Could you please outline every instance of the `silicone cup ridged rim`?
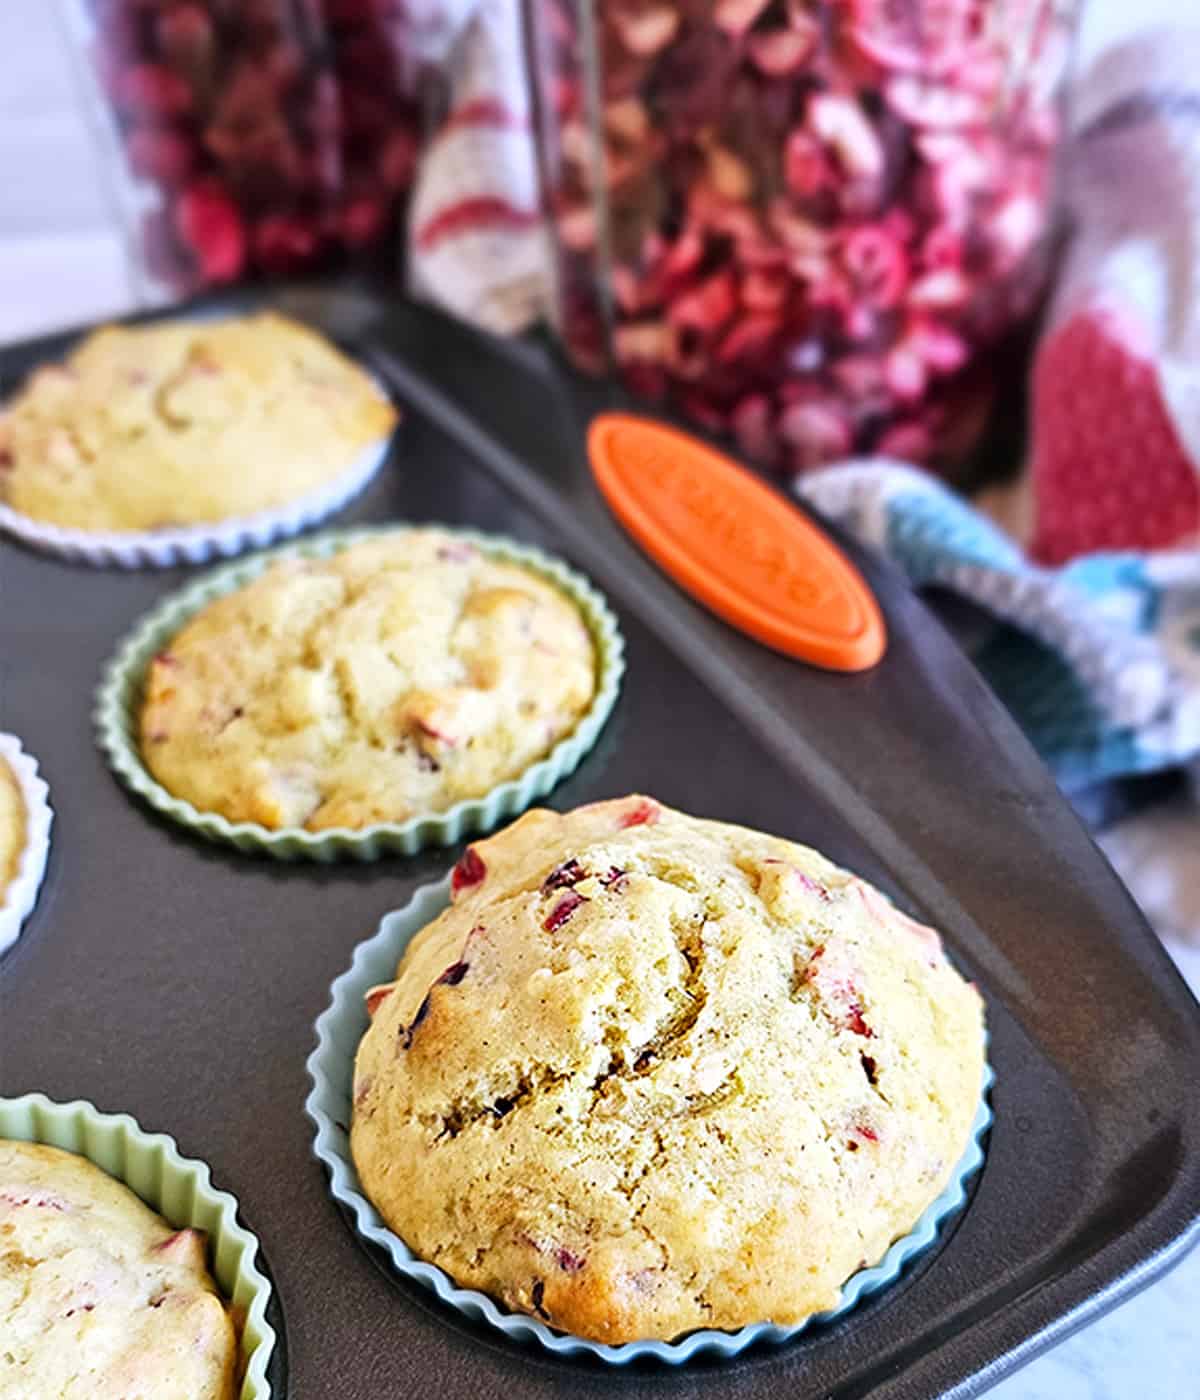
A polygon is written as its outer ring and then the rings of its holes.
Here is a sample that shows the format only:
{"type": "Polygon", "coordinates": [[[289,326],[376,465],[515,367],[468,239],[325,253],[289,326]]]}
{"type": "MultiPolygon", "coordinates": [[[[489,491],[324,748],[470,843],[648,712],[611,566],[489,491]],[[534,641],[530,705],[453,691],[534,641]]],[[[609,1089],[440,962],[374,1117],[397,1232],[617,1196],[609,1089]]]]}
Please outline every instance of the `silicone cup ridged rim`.
{"type": "Polygon", "coordinates": [[[266,1372],[278,1338],[265,1313],[273,1287],[254,1261],[260,1245],[255,1235],[237,1220],[238,1202],[229,1192],[213,1186],[207,1163],[182,1156],[172,1136],[144,1131],[129,1114],[104,1113],[85,1100],[57,1103],[39,1092],[15,1097],[0,1097],[0,1137],[55,1146],[81,1155],[127,1186],[175,1227],[204,1229],[208,1236],[210,1269],[225,1299],[242,1313],[240,1346],[244,1369],[239,1400],[270,1400],[273,1391],[266,1372]]]}
{"type": "Polygon", "coordinates": [[[0,529],[43,552],[73,562],[100,568],[141,569],[194,565],[230,558],[293,536],[333,514],[364,489],[386,459],[394,436],[390,434],[365,448],[339,477],[294,501],[245,517],[235,517],[207,524],[152,531],[121,531],[95,532],[34,520],[0,501],[0,529]]]}
{"type": "Polygon", "coordinates": [[[162,601],[135,626],[105,667],[97,694],[95,719],[98,742],[120,780],[151,807],[206,838],[286,860],[373,860],[390,853],[409,855],[430,846],[451,846],[468,836],[481,833],[520,813],[573,772],[597,739],[617,699],[624,668],[624,642],[607,600],[588,580],[556,558],[504,537],[442,525],[407,525],[324,532],[215,571],[162,601]],[[358,830],[338,826],[315,834],[300,828],[271,829],[254,822],[233,823],[218,813],[198,811],[189,801],[173,796],[149,774],[141,758],[135,735],[144,674],[151,659],[202,606],[252,580],[277,560],[299,557],[325,557],[361,541],[414,531],[435,530],[470,543],[498,560],[526,566],[560,588],[582,612],[597,651],[597,685],[593,699],[575,729],[520,775],[497,785],[482,797],[464,799],[443,812],[418,814],[402,822],[380,822],[358,830]]]}
{"type": "Polygon", "coordinates": [[[673,1342],[639,1341],[614,1346],[555,1331],[535,1317],[505,1311],[481,1291],[459,1287],[442,1269],[417,1257],[387,1226],[363,1192],[349,1150],[349,1135],[342,1125],[351,1122],[353,1069],[356,1050],[368,1023],[364,1000],[367,988],[393,979],[401,953],[411,938],[450,904],[450,875],[417,889],[408,904],[384,916],[376,933],[356,947],[350,968],[331,984],[331,1003],[315,1022],[317,1045],[306,1062],[312,1086],[304,1107],[316,1128],[314,1153],[328,1171],[332,1195],[348,1211],[360,1236],[385,1251],[395,1271],[430,1288],[439,1298],[472,1320],[483,1320],[517,1342],[534,1341],[558,1356],[590,1355],[615,1366],[646,1358],[676,1366],[698,1355],[734,1356],[755,1342],[789,1342],[810,1327],[840,1318],[863,1300],[895,1282],[909,1262],[933,1244],[943,1223],[966,1203],[968,1183],[984,1162],[983,1141],[992,1121],[989,1097],[994,1075],[986,1060],[980,1099],[966,1149],[945,1189],[927,1208],[910,1232],[893,1242],[879,1263],[854,1273],[844,1285],[836,1307],[790,1326],[758,1322],[730,1332],[704,1328],[673,1342]]]}
{"type": "Polygon", "coordinates": [[[40,775],[37,761],[24,749],[16,736],[0,732],[0,763],[5,763],[13,774],[22,797],[25,813],[25,840],[16,875],[6,890],[0,891],[0,955],[16,941],[26,919],[35,906],[46,868],[53,818],[48,786],[40,775]]]}

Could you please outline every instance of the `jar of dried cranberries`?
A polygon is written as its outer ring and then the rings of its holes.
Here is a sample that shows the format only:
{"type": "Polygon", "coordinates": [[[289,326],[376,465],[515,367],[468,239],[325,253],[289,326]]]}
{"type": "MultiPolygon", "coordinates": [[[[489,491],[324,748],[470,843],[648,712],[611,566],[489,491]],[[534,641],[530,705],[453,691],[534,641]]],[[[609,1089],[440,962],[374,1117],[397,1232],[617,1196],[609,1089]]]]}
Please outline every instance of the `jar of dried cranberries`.
{"type": "Polygon", "coordinates": [[[116,138],[117,188],[136,247],[144,297],[156,300],[251,275],[282,276],[311,272],[353,255],[392,254],[405,197],[412,179],[420,133],[419,70],[408,54],[404,16],[390,0],[62,0],[108,133],[116,138]]]}
{"type": "Polygon", "coordinates": [[[960,453],[981,420],[988,375],[982,352],[1027,315],[1038,294],[1044,268],[1061,86],[1069,45],[1069,0],[526,0],[541,174],[556,249],[558,330],[573,359],[585,369],[614,369],[633,392],[671,407],[710,431],[732,434],[746,455],[792,473],[853,453],[876,452],[934,464],[960,453]]]}

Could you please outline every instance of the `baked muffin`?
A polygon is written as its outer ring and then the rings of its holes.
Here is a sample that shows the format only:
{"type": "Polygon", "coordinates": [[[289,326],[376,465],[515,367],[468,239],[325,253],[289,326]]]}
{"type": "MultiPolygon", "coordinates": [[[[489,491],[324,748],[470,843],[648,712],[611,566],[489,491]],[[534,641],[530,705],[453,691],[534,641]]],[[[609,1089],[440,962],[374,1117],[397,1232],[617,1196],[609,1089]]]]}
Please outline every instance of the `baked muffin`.
{"type": "Polygon", "coordinates": [[[848,1275],[878,1260],[943,1190],[967,1146],[982,1087],[984,1044],[981,998],[945,960],[937,934],[900,913],[879,891],[805,847],[735,826],[694,819],[640,796],[557,814],[535,810],[495,837],[470,847],[453,874],[453,905],[413,939],[392,982],[367,995],[371,1022],[356,1053],[351,1150],[364,1189],[390,1227],[424,1260],[561,1330],[606,1343],[673,1338],[699,1327],[733,1329],[759,1320],[791,1325],[834,1304],[848,1275]]]}
{"type": "Polygon", "coordinates": [[[139,326],[107,326],[93,332],[60,364],[35,370],[0,420],[0,497],[19,514],[49,524],[91,531],[148,531],[245,517],[301,499],[346,473],[363,451],[390,433],[397,415],[366,373],[314,331],[273,313],[219,321],[179,320],[139,326]]]}
{"type": "Polygon", "coordinates": [[[597,665],[591,635],[577,607],[553,585],[529,569],[500,561],[463,540],[441,531],[417,529],[366,539],[326,558],[297,558],[276,563],[255,581],[201,609],[149,666],[140,726],[141,752],[149,771],[167,790],[204,811],[269,827],[353,828],[444,810],[519,774],[575,728],[594,696],[597,665]]]}
{"type": "Polygon", "coordinates": [[[0,1397],[9,1400],[103,1400],[139,1396],[163,1400],[233,1400],[238,1345],[233,1323],[206,1270],[204,1237],[193,1229],[174,1231],[127,1188],[81,1157],[44,1145],[0,1139],[0,1397]]]}
{"type": "Polygon", "coordinates": [[[0,910],[5,906],[8,890],[18,873],[27,842],[27,817],[20,787],[8,763],[0,755],[0,910]]]}

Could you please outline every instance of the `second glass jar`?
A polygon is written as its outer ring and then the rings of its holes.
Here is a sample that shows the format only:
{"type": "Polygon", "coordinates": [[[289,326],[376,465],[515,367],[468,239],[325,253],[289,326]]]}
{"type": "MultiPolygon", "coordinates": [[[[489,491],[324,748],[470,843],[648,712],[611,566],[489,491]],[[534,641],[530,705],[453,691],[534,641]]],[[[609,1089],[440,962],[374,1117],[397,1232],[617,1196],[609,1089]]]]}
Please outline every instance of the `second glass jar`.
{"type": "Polygon", "coordinates": [[[1044,271],[1061,87],[1070,37],[1066,0],[525,0],[537,104],[539,157],[556,250],[558,331],[574,361],[588,370],[614,369],[633,392],[671,407],[710,431],[733,434],[744,454],[793,473],[851,454],[875,452],[939,466],[963,455],[982,426],[989,400],[989,374],[980,354],[1027,315],[1039,293],[1044,271]]]}

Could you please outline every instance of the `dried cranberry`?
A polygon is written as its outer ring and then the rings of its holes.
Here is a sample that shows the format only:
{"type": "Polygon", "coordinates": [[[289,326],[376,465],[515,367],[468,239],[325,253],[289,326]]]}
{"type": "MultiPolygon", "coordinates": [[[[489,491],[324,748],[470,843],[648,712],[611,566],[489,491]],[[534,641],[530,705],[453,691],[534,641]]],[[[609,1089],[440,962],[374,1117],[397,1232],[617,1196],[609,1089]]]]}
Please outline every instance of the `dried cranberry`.
{"type": "Polygon", "coordinates": [[[609,21],[624,47],[631,53],[644,57],[658,53],[669,45],[679,28],[680,18],[679,12],[669,4],[653,4],[645,8],[627,8],[618,2],[608,6],[606,11],[609,21]]]}
{"type": "Polygon", "coordinates": [[[559,1268],[568,1273],[574,1273],[580,1271],[585,1265],[586,1261],[584,1257],[574,1253],[568,1249],[560,1246],[555,1251],[554,1257],[559,1268]]]}
{"type": "Polygon", "coordinates": [[[373,1018],[378,1008],[396,988],[394,982],[370,988],[364,998],[365,1008],[368,1016],[373,1018]]]}
{"type": "Polygon", "coordinates": [[[163,127],[136,127],[128,132],[125,139],[127,153],[131,168],[138,175],[171,187],[183,184],[194,170],[197,153],[193,141],[178,131],[163,127]]]}
{"type": "Polygon", "coordinates": [[[740,448],[749,457],[768,464],[773,462],[777,454],[777,440],[770,401],[765,393],[756,393],[745,396],[735,407],[731,419],[731,426],[740,448]]]}
{"type": "Polygon", "coordinates": [[[487,869],[485,863],[473,847],[469,845],[453,869],[451,880],[451,893],[453,898],[462,891],[480,884],[486,877],[487,869]]]}
{"type": "Polygon", "coordinates": [[[320,245],[318,234],[309,222],[299,217],[273,213],[261,219],[254,228],[252,243],[254,258],[261,270],[270,276],[283,277],[293,275],[312,263],[318,252],[320,245]]]}
{"type": "Polygon", "coordinates": [[[768,7],[772,0],[716,0],[713,11],[713,20],[717,26],[731,35],[738,36],[745,34],[768,7]]]}
{"type": "Polygon", "coordinates": [[[638,800],[632,808],[620,815],[617,825],[621,828],[628,828],[641,825],[652,825],[658,822],[661,815],[661,806],[652,799],[644,798],[638,800]]]}
{"type": "Polygon", "coordinates": [[[553,869],[546,877],[541,887],[543,893],[548,893],[556,889],[573,887],[577,883],[587,877],[587,872],[575,858],[570,858],[553,869]]]}
{"type": "Polygon", "coordinates": [[[805,66],[817,42],[819,31],[815,21],[805,15],[805,24],[794,24],[789,28],[770,30],[752,34],[747,39],[747,51],[752,62],[764,73],[771,77],[787,77],[799,73],[805,66]]]}
{"type": "Polygon", "coordinates": [[[543,922],[542,928],[548,932],[554,932],[568,921],[574,913],[582,904],[587,902],[585,898],[572,890],[568,890],[557,902],[543,922]]]}
{"type": "Polygon", "coordinates": [[[246,230],[239,210],[220,184],[215,179],[196,180],[186,187],[175,206],[175,223],[179,236],[195,257],[204,280],[210,283],[222,283],[235,280],[244,269],[247,249],[246,230]]]}
{"type": "Polygon", "coordinates": [[[350,202],[343,210],[340,219],[340,232],[345,245],[352,250],[361,249],[377,241],[384,229],[387,221],[387,207],[381,200],[365,197],[350,202]]]}
{"type": "Polygon", "coordinates": [[[164,11],[156,17],[155,28],[159,46],[164,56],[194,83],[202,80],[207,75],[213,58],[214,46],[214,31],[212,21],[200,4],[186,3],[164,11]]]}
{"type": "Polygon", "coordinates": [[[167,67],[158,64],[145,62],[135,64],[119,74],[114,86],[114,99],[118,107],[133,116],[151,120],[172,121],[186,116],[192,108],[192,91],[184,79],[167,67]]]}

